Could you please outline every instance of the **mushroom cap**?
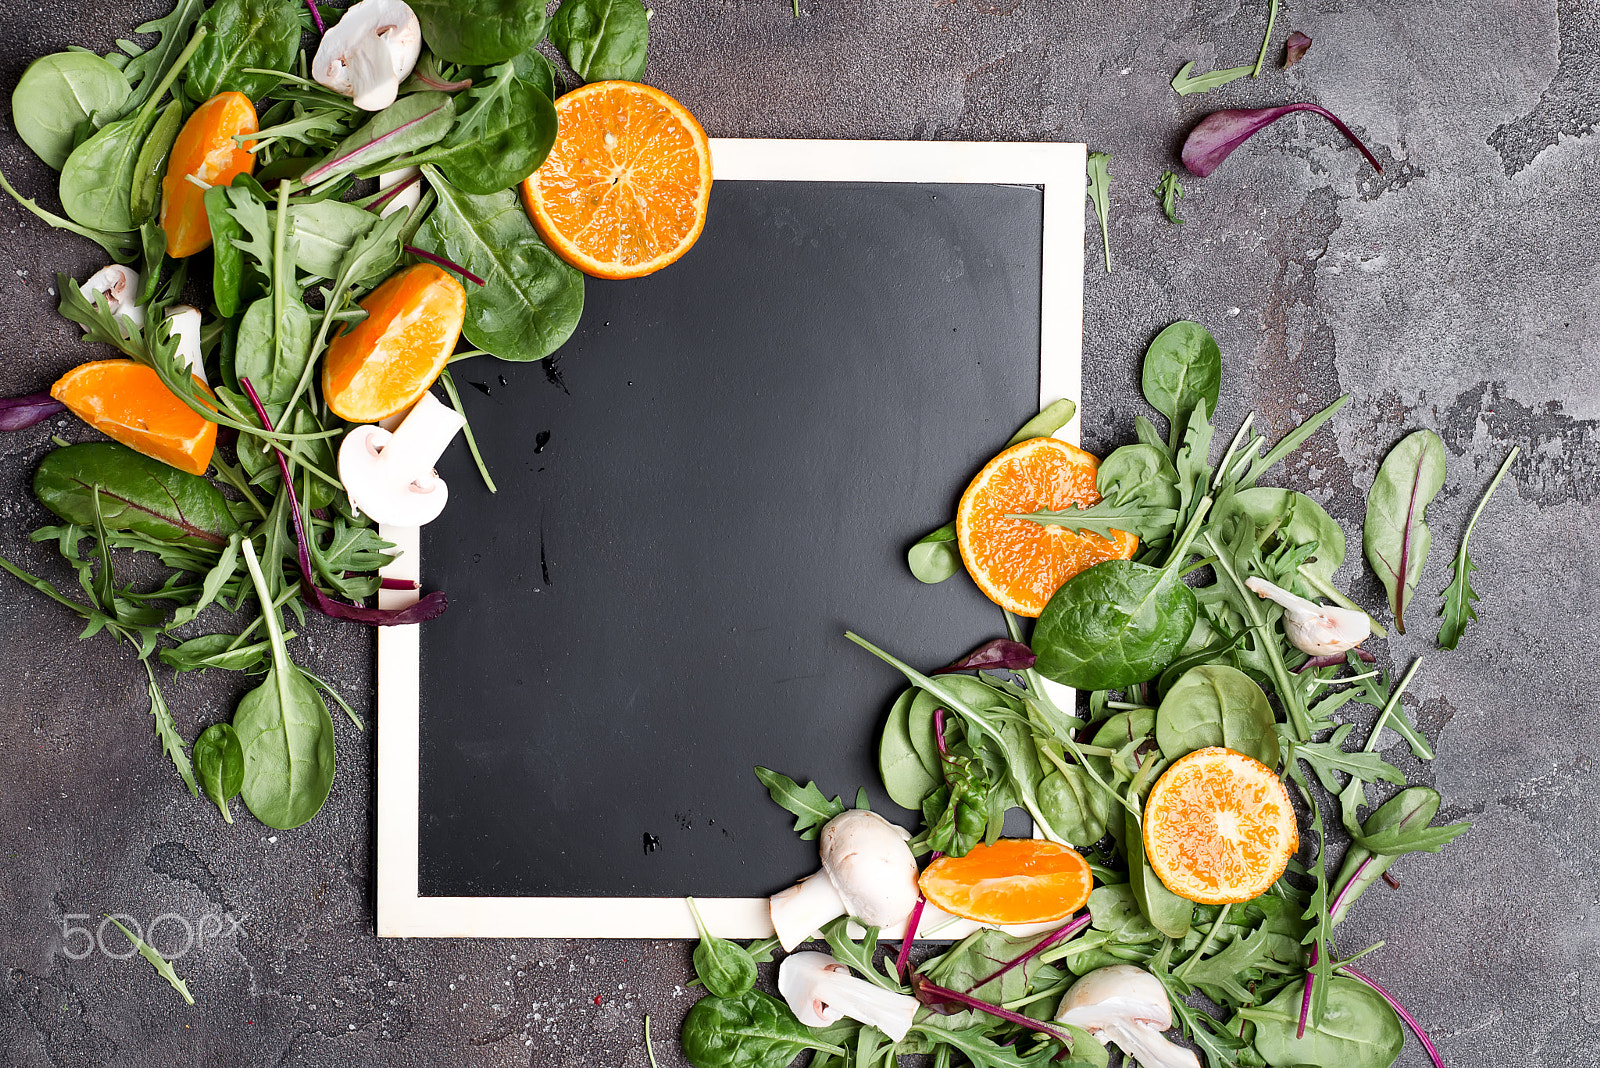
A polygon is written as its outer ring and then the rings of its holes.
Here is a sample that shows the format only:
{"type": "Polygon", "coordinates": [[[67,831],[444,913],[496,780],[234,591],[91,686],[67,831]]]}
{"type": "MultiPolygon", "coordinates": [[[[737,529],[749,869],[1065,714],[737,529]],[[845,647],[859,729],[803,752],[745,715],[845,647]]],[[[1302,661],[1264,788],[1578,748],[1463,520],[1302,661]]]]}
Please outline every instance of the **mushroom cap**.
{"type": "Polygon", "coordinates": [[[780,965],[777,984],[780,993],[802,1023],[812,1027],[824,1027],[837,1021],[843,1014],[842,1010],[816,996],[819,984],[824,975],[831,972],[849,975],[849,970],[829,955],[818,952],[802,952],[788,955],[780,965]]]}
{"type": "Polygon", "coordinates": [[[1059,1022],[1076,1025],[1092,1033],[1108,1028],[1138,1024],[1162,1032],[1172,1025],[1172,1011],[1165,989],[1157,979],[1144,969],[1131,965],[1112,965],[1095,970],[1078,979],[1064,996],[1055,1018],[1059,1022]]]}
{"type": "Polygon", "coordinates": [[[384,109],[395,101],[400,82],[410,75],[420,55],[422,35],[419,19],[403,0],[362,0],[346,9],[340,21],[323,35],[312,64],[313,79],[340,94],[352,97],[357,106],[370,112],[384,109]]]}
{"type": "Polygon", "coordinates": [[[144,306],[135,303],[140,292],[142,279],[138,271],[125,265],[113,264],[99,270],[80,286],[80,292],[89,303],[98,304],[97,294],[105,294],[107,304],[114,316],[127,317],[134,325],[142,328],[145,324],[144,306]]]}
{"type": "Polygon", "coordinates": [[[875,813],[861,809],[851,809],[832,819],[824,828],[819,839],[822,864],[850,915],[869,926],[886,927],[905,920],[919,899],[916,861],[907,844],[911,834],[875,813]]]}

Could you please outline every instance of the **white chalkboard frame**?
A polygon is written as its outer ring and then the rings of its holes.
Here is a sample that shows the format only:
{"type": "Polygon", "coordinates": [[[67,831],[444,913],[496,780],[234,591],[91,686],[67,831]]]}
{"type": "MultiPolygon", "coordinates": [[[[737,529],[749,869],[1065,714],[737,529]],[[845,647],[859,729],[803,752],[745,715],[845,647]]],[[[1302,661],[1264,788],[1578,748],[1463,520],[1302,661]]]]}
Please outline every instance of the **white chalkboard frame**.
{"type": "MultiPolygon", "coordinates": [[[[959,183],[1039,186],[1043,191],[1039,400],[1041,407],[1062,398],[1080,399],[1085,241],[1086,148],[1083,144],[729,139],[711,139],[716,180],[835,182],[959,183]]],[[[682,898],[427,897],[419,895],[420,642],[416,625],[378,629],[377,933],[381,937],[694,938],[697,932],[682,898]]],[[[696,898],[709,927],[724,938],[763,938],[772,934],[766,898],[696,898]]],[[[399,548],[400,556],[382,572],[385,578],[421,581],[420,530],[385,526],[381,534],[399,548]]],[[[929,908],[918,932],[920,937],[961,937],[975,926],[929,908]]],[[[414,592],[384,591],[378,595],[381,607],[400,608],[416,600],[414,592]]],[[[1077,443],[1077,416],[1057,435],[1077,443]]],[[[881,935],[892,940],[904,932],[886,928],[881,935]]],[[[1070,690],[1057,696],[1070,702],[1070,690]]]]}

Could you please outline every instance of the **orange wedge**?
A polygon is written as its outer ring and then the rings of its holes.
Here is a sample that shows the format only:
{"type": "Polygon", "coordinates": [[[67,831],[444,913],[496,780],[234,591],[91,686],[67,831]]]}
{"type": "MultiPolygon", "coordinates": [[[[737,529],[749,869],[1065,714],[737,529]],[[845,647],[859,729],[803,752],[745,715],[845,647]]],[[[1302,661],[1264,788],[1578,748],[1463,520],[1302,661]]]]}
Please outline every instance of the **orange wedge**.
{"type": "Polygon", "coordinates": [[[1000,839],[992,845],[978,844],[963,857],[942,857],[932,862],[921,874],[918,885],[929,902],[950,914],[988,924],[1023,924],[1066,918],[1085,904],[1093,887],[1093,878],[1086,860],[1068,846],[1040,839],[1000,839]]]}
{"type": "Polygon", "coordinates": [[[237,143],[234,135],[255,133],[259,129],[257,112],[249,98],[238,92],[225,92],[203,103],[186,121],[173,144],[162,186],[163,192],[159,223],[166,235],[168,256],[184,259],[209,247],[213,243],[204,203],[205,186],[230,184],[239,173],[252,174],[257,159],[248,149],[254,142],[237,143]]]}
{"type": "Polygon", "coordinates": [[[1184,899],[1207,904],[1237,903],[1255,899],[1281,877],[1298,845],[1296,821],[1285,786],[1273,770],[1253,758],[1225,748],[1211,747],[1190,753],[1178,760],[1160,776],[1147,799],[1143,820],[1143,835],[1149,864],[1168,889],[1184,899]]]}
{"type": "Polygon", "coordinates": [[[1135,536],[1115,530],[1115,540],[1007,516],[1078,506],[1086,507],[1100,501],[1096,486],[1099,459],[1077,447],[1050,436],[1029,439],[1000,453],[982,469],[963,494],[958,507],[956,525],[958,545],[967,570],[984,594],[1001,607],[1022,616],[1038,617],[1055,591],[1072,576],[1105,560],[1131,557],[1139,545],[1135,536]]]}
{"type": "MultiPolygon", "coordinates": [[[[50,394],[91,426],[129,448],[191,474],[203,475],[210,463],[216,443],[217,425],[203,418],[172,394],[152,368],[125,358],[85,363],[58,379],[50,394]]],[[[195,381],[204,388],[204,382],[196,376],[195,381]]]]}
{"type": "Polygon", "coordinates": [[[677,261],[694,243],[704,226],[712,181],[711,153],[705,132],[685,107],[657,89],[631,82],[603,81],[584,86],[557,99],[558,136],[548,159],[521,185],[525,205],[541,238],[568,263],[591,276],[613,279],[641,277],[677,261]]]}
{"type": "Polygon", "coordinates": [[[369,317],[335,337],[329,346],[322,373],[323,393],[330,409],[341,418],[356,423],[374,423],[413,405],[445,369],[461,333],[466,307],[465,289],[452,275],[430,263],[421,263],[395,273],[359,303],[369,317]]]}

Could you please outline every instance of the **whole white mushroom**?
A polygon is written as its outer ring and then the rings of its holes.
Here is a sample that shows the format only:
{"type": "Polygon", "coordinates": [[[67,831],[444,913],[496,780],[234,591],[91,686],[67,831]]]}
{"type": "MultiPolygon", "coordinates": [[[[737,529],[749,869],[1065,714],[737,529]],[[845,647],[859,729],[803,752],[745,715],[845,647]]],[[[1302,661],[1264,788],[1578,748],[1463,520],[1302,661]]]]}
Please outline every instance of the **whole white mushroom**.
{"type": "Polygon", "coordinates": [[[775,932],[785,950],[790,950],[813,935],[825,922],[847,914],[870,926],[888,927],[905,920],[919,899],[916,860],[907,844],[910,833],[868,810],[852,809],[834,818],[821,831],[819,848],[823,869],[770,899],[770,912],[775,932]]]}

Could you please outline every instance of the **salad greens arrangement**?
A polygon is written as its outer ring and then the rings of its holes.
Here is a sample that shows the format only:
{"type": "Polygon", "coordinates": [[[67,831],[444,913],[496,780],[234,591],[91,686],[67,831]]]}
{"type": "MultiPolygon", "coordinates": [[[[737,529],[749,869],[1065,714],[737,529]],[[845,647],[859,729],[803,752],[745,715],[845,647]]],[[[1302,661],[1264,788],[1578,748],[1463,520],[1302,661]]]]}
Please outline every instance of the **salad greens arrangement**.
{"type": "MultiPolygon", "coordinates": [[[[880,959],[877,930],[841,917],[821,931],[835,958],[874,985],[919,999],[923,1007],[903,1042],[849,1019],[809,1030],[772,997],[725,976],[750,974],[729,943],[705,935],[695,963],[708,992],[684,1021],[684,1049],[695,1068],[780,1065],[806,1047],[825,1068],[877,1068],[904,1054],[931,1054],[935,1065],[971,1064],[983,1068],[1107,1064],[1101,1043],[1052,1019],[1075,979],[1110,964],[1136,964],[1165,988],[1177,1028],[1212,1068],[1383,1068],[1396,1060],[1408,1025],[1440,1065],[1433,1043],[1390,993],[1351,965],[1383,943],[1345,955],[1335,933],[1360,896],[1408,852],[1437,852],[1469,827],[1465,822],[1434,826],[1440,794],[1406,776],[1378,752],[1386,729],[1401,735],[1418,761],[1432,760],[1432,747],[1407,719],[1401,700],[1421,660],[1395,684],[1363,649],[1313,657],[1288,640],[1284,609],[1245,585],[1252,578],[1354,607],[1330,582],[1346,555],[1341,527],[1307,495],[1258,483],[1339,411],[1343,397],[1271,444],[1247,416],[1218,457],[1211,420],[1221,383],[1221,351],[1203,326],[1180,321],[1160,333],[1146,353],[1142,382],[1147,401],[1169,422],[1167,435],[1140,415],[1136,441],[1113,452],[1098,469],[1099,504],[1013,517],[1106,537],[1122,529],[1142,539],[1136,558],[1099,563],[1061,585],[1028,636],[1021,619],[1006,613],[1006,632],[949,666],[924,672],[855,634],[849,638],[902,673],[909,687],[891,706],[879,743],[879,770],[890,799],[922,816],[912,853],[958,856],[1001,837],[1008,812],[1023,809],[1039,836],[1080,850],[1096,878],[1085,911],[1048,933],[1020,938],[988,928],[913,962],[912,940],[940,937],[913,913],[897,960],[880,959]],[[1145,797],[1160,774],[1181,756],[1213,745],[1247,754],[1280,773],[1309,822],[1309,853],[1258,899],[1226,906],[1196,904],[1169,891],[1145,859],[1141,829],[1145,797]],[[1332,855],[1328,831],[1334,813],[1350,843],[1341,860],[1332,855]],[[1085,690],[1077,707],[1061,707],[1049,682],[1085,690]],[[1370,812],[1369,785],[1400,789],[1370,812]]],[[[1424,554],[1415,548],[1422,507],[1443,476],[1430,431],[1397,445],[1375,482],[1367,519],[1368,543],[1384,549],[1374,564],[1403,555],[1413,592],[1424,554]]],[[[808,839],[847,807],[818,788],[761,767],[756,774],[808,839]]],[[[941,581],[959,566],[948,527],[913,545],[907,562],[922,581],[941,581]]],[[[1464,620],[1467,548],[1465,533],[1445,616],[1464,620]]],[[[1064,423],[1058,410],[1027,429],[1047,435],[1064,423]]]]}
{"type": "MultiPolygon", "coordinates": [[[[391,105],[370,113],[307,76],[321,34],[345,12],[296,0],[179,0],[166,16],[143,25],[104,58],[78,49],[36,60],[12,96],[12,113],[22,139],[59,175],[60,216],[23,197],[0,174],[0,187],[51,226],[95,240],[116,262],[139,264],[138,321],[59,275],[60,311],[96,342],[151,369],[179,401],[235,438],[215,454],[208,476],[189,474],[113,443],[58,444],[36,471],[34,494],[61,521],[32,535],[55,546],[79,579],[75,596],[1,558],[0,567],[84,619],[83,638],[104,632],[129,643],[145,665],[156,732],[186,789],[215,803],[226,821],[233,796],[269,827],[292,828],[314,818],[332,788],[336,758],[329,696],[359,728],[354,711],[321,680],[292,662],[284,612],[303,624],[307,609],[370,626],[421,622],[446,609],[442,592],[399,611],[366,607],[393,549],[352,505],[339,480],[332,441],[346,432],[315,386],[319,361],[338,332],[366,316],[357,302],[401,265],[425,259],[457,271],[467,282],[464,358],[485,354],[518,361],[541,360],[570,337],[583,311],[583,276],[544,246],[510,189],[540,166],[556,137],[557,74],[540,47],[548,32],[580,80],[643,73],[649,24],[641,0],[569,0],[550,21],[543,0],[417,0],[427,50],[391,105]],[[222,92],[241,92],[255,102],[260,130],[236,139],[256,155],[255,173],[204,190],[204,207],[214,246],[208,256],[171,260],[158,216],[167,160],[186,115],[222,92]],[[214,724],[196,741],[193,763],[157,681],[156,659],[174,671],[221,669],[260,676],[228,724],[214,724]],[[194,381],[166,313],[206,280],[210,283],[199,337],[211,390],[194,381]],[[154,588],[117,577],[120,553],[143,553],[166,570],[154,588]],[[422,172],[375,192],[363,180],[414,166],[422,172]],[[425,177],[427,191],[412,207],[398,199],[425,177]]],[[[0,430],[24,430],[64,410],[44,393],[0,402],[0,430]]]]}

